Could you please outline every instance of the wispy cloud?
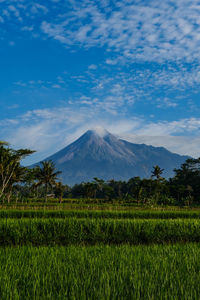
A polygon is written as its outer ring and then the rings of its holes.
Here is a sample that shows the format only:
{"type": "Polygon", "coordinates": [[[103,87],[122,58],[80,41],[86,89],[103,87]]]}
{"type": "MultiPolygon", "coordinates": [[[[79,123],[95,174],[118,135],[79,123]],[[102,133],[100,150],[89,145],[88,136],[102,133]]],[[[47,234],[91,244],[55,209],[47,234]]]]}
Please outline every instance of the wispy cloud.
{"type": "MultiPolygon", "coordinates": [[[[137,103],[141,103],[153,106],[158,109],[172,109],[187,104],[187,109],[193,111],[197,110],[194,102],[190,99],[192,94],[198,93],[200,81],[200,66],[183,65],[178,68],[169,63],[161,68],[152,69],[151,67],[145,66],[145,69],[137,68],[127,66],[126,70],[118,68],[117,66],[98,66],[93,64],[86,67],[85,71],[75,73],[72,75],[66,72],[57,75],[49,80],[43,78],[25,81],[21,80],[14,82],[14,90],[20,92],[25,91],[35,93],[41,90],[49,93],[56,90],[65,91],[67,98],[74,103],[80,104],[91,105],[100,108],[102,107],[105,111],[115,114],[120,110],[122,114],[129,111],[130,107],[134,107],[137,103]]],[[[63,93],[59,98],[63,97],[63,93]]]]}
{"type": "MultiPolygon", "coordinates": [[[[123,1],[114,3],[111,1],[85,1],[75,0],[66,2],[64,1],[49,1],[46,7],[43,1],[20,1],[10,0],[9,2],[3,1],[0,10],[0,21],[8,25],[13,23],[20,34],[28,34],[32,37],[53,39],[58,41],[65,46],[69,48],[75,46],[77,51],[84,48],[86,49],[94,47],[106,49],[103,65],[113,70],[127,67],[126,80],[136,88],[136,85],[141,85],[135,94],[140,93],[145,84],[145,88],[158,88],[163,86],[167,89],[175,89],[181,91],[188,87],[198,87],[200,82],[200,69],[199,65],[200,51],[200,23],[199,19],[200,5],[198,0],[183,0],[165,1],[155,0],[145,1],[141,0],[135,1],[123,1]],[[156,68],[148,67],[144,69],[140,69],[131,65],[136,62],[139,63],[147,62],[156,64],[160,62],[160,67],[156,68]],[[31,22],[37,18],[37,22],[31,22]],[[19,21],[17,26],[16,19],[19,21]],[[163,62],[166,63],[163,68],[163,62]]],[[[91,64],[87,67],[89,71],[96,71],[98,64],[91,64]]],[[[116,74],[112,77],[122,77],[122,73],[116,74]]],[[[83,78],[79,78],[79,82],[83,81],[83,78]]]]}
{"type": "Polygon", "coordinates": [[[141,128],[137,130],[137,135],[145,135],[152,136],[156,135],[160,136],[167,135],[200,135],[200,119],[196,118],[189,118],[185,119],[182,119],[174,121],[168,122],[170,121],[155,122],[157,123],[150,122],[146,124],[141,128]]]}
{"type": "MultiPolygon", "coordinates": [[[[91,47],[96,46],[100,47],[104,46],[117,52],[122,56],[134,61],[140,60],[161,62],[167,60],[179,62],[182,59],[188,61],[199,59],[200,54],[200,24],[199,20],[200,6],[198,0],[166,1],[155,0],[145,1],[128,1],[116,2],[114,6],[109,0],[106,6],[97,2],[92,2],[88,0],[83,2],[77,1],[72,2],[71,10],[60,16],[54,22],[42,21],[41,30],[47,35],[67,45],[75,44],[79,44],[85,47],[91,47]]],[[[111,59],[106,62],[112,64],[111,59]]]]}
{"type": "MultiPolygon", "coordinates": [[[[0,22],[12,22],[13,18],[19,22],[19,27],[32,31],[32,25],[30,21],[39,17],[35,30],[39,33],[39,27],[43,34],[60,42],[67,46],[74,45],[79,45],[86,48],[95,47],[106,47],[106,49],[115,51],[118,57],[124,58],[133,61],[149,61],[153,62],[174,61],[178,63],[182,60],[190,62],[200,59],[200,23],[199,19],[200,7],[199,0],[180,0],[168,1],[153,0],[147,1],[142,0],[134,1],[127,0],[119,2],[107,1],[92,1],[88,0],[82,1],[78,0],[68,1],[49,1],[47,6],[42,0],[34,1],[19,1],[11,0],[1,2],[0,15],[0,22]],[[23,24],[25,20],[29,21],[28,25],[23,24]]],[[[107,58],[107,64],[114,65],[117,59],[107,58]]]]}
{"type": "MultiPolygon", "coordinates": [[[[200,23],[199,19],[200,9],[200,0],[176,0],[172,1],[148,0],[132,0],[116,1],[106,0],[98,1],[84,0],[74,0],[66,1],[52,0],[47,2],[40,0],[35,1],[13,0],[7,1],[0,0],[1,43],[6,40],[6,46],[17,46],[18,41],[27,42],[27,38],[32,37],[43,39],[48,46],[52,43],[54,48],[61,47],[62,57],[66,60],[66,64],[58,60],[59,64],[70,66],[66,73],[63,69],[58,75],[53,68],[51,76],[44,72],[38,73],[41,78],[24,77],[24,72],[17,72],[14,81],[11,105],[16,98],[21,104],[23,99],[27,99],[27,105],[22,109],[27,110],[30,98],[30,107],[40,107],[46,103],[49,108],[45,109],[31,109],[27,112],[12,118],[3,119],[0,124],[4,138],[9,140],[15,147],[28,147],[38,150],[35,159],[43,158],[70,143],[87,129],[100,125],[120,136],[133,134],[148,137],[145,141],[164,142],[163,136],[167,136],[171,150],[176,141],[169,136],[193,135],[191,150],[188,154],[197,152],[198,138],[200,134],[200,120],[197,116],[199,111],[198,98],[200,79],[200,23]],[[88,57],[79,68],[78,64],[81,57],[88,57]],[[70,62],[72,51],[76,67],[70,62]],[[101,55],[92,56],[93,48],[101,55]],[[165,116],[165,112],[173,112],[170,116],[165,116]],[[9,34],[10,29],[14,33],[11,38],[9,34]]],[[[188,138],[179,138],[180,143],[176,142],[177,153],[182,141],[188,142],[188,138]]],[[[185,145],[182,149],[187,152],[189,148],[185,145]]],[[[41,59],[37,66],[41,71],[41,59]]],[[[7,101],[7,106],[12,107],[7,101]]],[[[35,45],[41,44],[36,41],[35,45]]]]}
{"type": "Polygon", "coordinates": [[[196,158],[200,157],[200,136],[195,137],[193,136],[137,136],[129,134],[123,134],[122,133],[121,138],[137,144],[144,144],[151,145],[157,147],[164,147],[170,151],[176,153],[183,155],[188,155],[196,158]]]}
{"type": "Polygon", "coordinates": [[[97,126],[101,126],[120,137],[125,137],[132,141],[139,142],[145,141],[145,143],[159,146],[163,145],[173,151],[183,154],[188,154],[198,156],[197,149],[197,144],[200,144],[198,136],[200,136],[200,119],[190,118],[192,119],[181,119],[177,121],[149,122],[142,118],[132,118],[128,119],[118,114],[111,118],[109,112],[103,116],[92,109],[84,109],[83,107],[78,111],[68,107],[59,107],[61,108],[33,110],[14,119],[2,120],[0,124],[2,134],[1,138],[5,139],[11,143],[14,147],[29,147],[38,151],[28,162],[31,163],[46,157],[59,150],[76,139],[87,130],[97,126]],[[175,138],[169,136],[182,136],[182,138],[175,138]],[[191,139],[190,145],[185,143],[191,139]],[[166,145],[170,140],[169,147],[166,145]],[[163,136],[167,137],[165,142],[163,136]],[[180,151],[177,146],[181,147],[180,151]],[[189,135],[193,135],[192,139],[189,135]]]}

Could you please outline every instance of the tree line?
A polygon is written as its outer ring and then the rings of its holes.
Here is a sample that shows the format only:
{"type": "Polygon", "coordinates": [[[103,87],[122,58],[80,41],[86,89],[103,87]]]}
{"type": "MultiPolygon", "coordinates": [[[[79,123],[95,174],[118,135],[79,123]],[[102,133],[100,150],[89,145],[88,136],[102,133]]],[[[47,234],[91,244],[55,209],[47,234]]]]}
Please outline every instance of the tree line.
{"type": "Polygon", "coordinates": [[[35,152],[29,149],[23,149],[15,150],[10,148],[8,144],[4,142],[0,142],[0,199],[3,203],[10,202],[13,198],[16,202],[23,198],[36,199],[43,198],[46,203],[49,197],[57,198],[59,202],[63,202],[63,198],[77,198],[96,201],[121,201],[125,203],[134,203],[138,205],[200,205],[200,158],[196,159],[191,158],[186,160],[179,169],[174,169],[174,177],[166,179],[162,176],[164,170],[157,165],[152,167],[151,177],[147,178],[133,177],[126,181],[119,181],[112,179],[108,181],[95,177],[92,181],[79,183],[71,187],[64,185],[59,180],[60,171],[56,170],[54,163],[51,161],[44,161],[32,168],[22,167],[21,160],[35,152]]]}

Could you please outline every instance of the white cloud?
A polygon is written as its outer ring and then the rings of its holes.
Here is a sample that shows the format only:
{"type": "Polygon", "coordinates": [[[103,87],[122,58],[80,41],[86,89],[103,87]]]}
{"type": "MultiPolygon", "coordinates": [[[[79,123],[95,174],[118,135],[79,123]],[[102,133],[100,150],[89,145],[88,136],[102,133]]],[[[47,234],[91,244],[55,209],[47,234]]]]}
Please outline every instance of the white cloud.
{"type": "MultiPolygon", "coordinates": [[[[14,20],[15,28],[18,29],[17,25],[16,20],[19,22],[20,26],[27,20],[30,21],[30,17],[32,19],[42,15],[46,15],[49,11],[47,7],[42,3],[40,4],[39,2],[44,2],[39,0],[37,2],[33,1],[15,0],[11,0],[7,1],[0,1],[1,5],[0,10],[1,21],[3,17],[3,22],[9,22],[10,25],[14,20]]],[[[27,28],[27,30],[31,28],[31,26],[27,25],[23,25],[22,28],[27,28]]]]}
{"type": "Polygon", "coordinates": [[[33,3],[31,7],[31,11],[33,14],[37,14],[41,11],[45,14],[47,14],[48,10],[49,9],[45,6],[38,3],[33,3]]]}
{"type": "Polygon", "coordinates": [[[118,63],[118,59],[106,59],[106,64],[111,65],[116,65],[118,63]]]}
{"type": "Polygon", "coordinates": [[[34,26],[25,26],[21,28],[22,31],[26,31],[30,32],[34,30],[34,26]]]}
{"type": "Polygon", "coordinates": [[[200,136],[196,137],[192,136],[143,136],[125,135],[121,135],[121,138],[137,144],[144,144],[151,145],[157,147],[164,147],[170,151],[182,155],[186,155],[197,158],[200,157],[200,136]]]}
{"type": "MultiPolygon", "coordinates": [[[[112,49],[124,56],[132,60],[162,61],[165,60],[179,61],[181,59],[192,61],[199,58],[200,54],[200,27],[199,16],[200,8],[198,0],[177,0],[171,1],[149,0],[145,5],[143,0],[136,1],[126,1],[118,2],[114,5],[108,2],[106,8],[110,6],[110,10],[105,9],[100,3],[88,1],[81,2],[79,1],[73,1],[73,8],[67,13],[62,16],[58,16],[56,22],[43,22],[41,28],[44,33],[65,44],[80,44],[86,47],[101,46],[105,45],[108,49],[112,49]]],[[[107,63],[112,65],[112,60],[107,59],[107,63]]]]}
{"type": "Polygon", "coordinates": [[[21,1],[12,0],[8,1],[2,1],[2,7],[0,10],[1,22],[9,21],[10,24],[13,19],[19,21],[19,27],[23,30],[31,30],[30,19],[39,18],[33,31],[40,37],[40,29],[44,35],[54,39],[68,46],[74,45],[87,48],[94,47],[104,47],[109,51],[115,51],[116,56],[105,59],[107,65],[115,65],[120,61],[122,62],[124,58],[133,61],[151,61],[155,62],[172,61],[176,62],[185,61],[189,62],[199,60],[200,56],[200,24],[199,17],[200,9],[199,0],[179,0],[169,1],[151,0],[147,1],[141,0],[119,1],[92,1],[86,0],[60,1],[56,0],[48,1],[48,4],[44,4],[44,1],[21,1]]]}
{"type": "Polygon", "coordinates": [[[35,162],[52,154],[69,144],[77,138],[87,130],[99,126],[103,127],[112,133],[122,138],[138,143],[145,143],[157,146],[163,146],[174,152],[191,155],[196,157],[200,155],[198,149],[200,142],[200,119],[190,118],[192,119],[183,119],[176,121],[169,122],[165,121],[161,122],[148,122],[141,118],[126,118],[119,114],[111,116],[110,112],[106,113],[102,116],[101,110],[90,108],[85,109],[82,105],[77,111],[72,105],[72,108],[64,107],[49,109],[42,109],[30,111],[23,115],[19,116],[15,119],[2,120],[0,123],[1,133],[2,131],[1,139],[7,140],[15,147],[27,147],[39,151],[29,159],[28,158],[27,163],[35,162]]]}
{"type": "Polygon", "coordinates": [[[170,121],[165,121],[153,123],[153,122],[146,124],[141,128],[137,130],[137,135],[160,136],[167,135],[165,136],[172,135],[200,135],[200,119],[194,118],[189,118],[187,119],[181,119],[177,121],[173,121],[169,122],[170,121]]]}
{"type": "Polygon", "coordinates": [[[91,70],[96,70],[97,68],[98,67],[94,64],[92,64],[88,66],[88,69],[91,70]]]}
{"type": "Polygon", "coordinates": [[[52,88],[59,89],[62,87],[58,84],[54,84],[53,83],[52,88]]]}

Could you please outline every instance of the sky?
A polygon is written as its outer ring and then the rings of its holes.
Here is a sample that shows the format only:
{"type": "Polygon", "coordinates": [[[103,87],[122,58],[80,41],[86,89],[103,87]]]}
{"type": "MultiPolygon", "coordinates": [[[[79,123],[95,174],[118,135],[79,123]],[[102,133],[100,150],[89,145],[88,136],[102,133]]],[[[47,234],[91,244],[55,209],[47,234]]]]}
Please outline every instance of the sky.
{"type": "Polygon", "coordinates": [[[103,0],[50,0],[46,1],[12,0],[0,0],[0,140],[6,140],[15,148],[28,148],[36,150],[36,153],[26,160],[27,165],[43,159],[61,149],[73,141],[86,131],[100,125],[119,137],[133,142],[163,146],[174,152],[199,157],[200,153],[200,6],[199,0],[123,0],[119,1],[103,0]]]}

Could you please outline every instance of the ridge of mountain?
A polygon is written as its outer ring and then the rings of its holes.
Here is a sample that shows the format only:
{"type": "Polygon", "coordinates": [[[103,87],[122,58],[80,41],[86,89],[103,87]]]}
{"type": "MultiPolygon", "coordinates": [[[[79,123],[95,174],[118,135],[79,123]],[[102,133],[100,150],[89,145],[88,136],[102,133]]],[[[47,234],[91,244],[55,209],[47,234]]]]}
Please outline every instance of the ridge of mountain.
{"type": "Polygon", "coordinates": [[[183,156],[173,153],[162,147],[155,147],[143,144],[136,144],[120,139],[119,139],[107,131],[100,129],[89,130],[71,144],[47,158],[44,160],[52,160],[55,164],[58,170],[62,171],[61,178],[63,183],[71,185],[85,181],[89,181],[96,177],[106,180],[112,179],[119,180],[127,180],[132,177],[138,176],[147,178],[151,176],[152,166],[157,165],[164,169],[163,176],[167,178],[173,176],[173,169],[178,168],[189,156],[183,156]]]}

